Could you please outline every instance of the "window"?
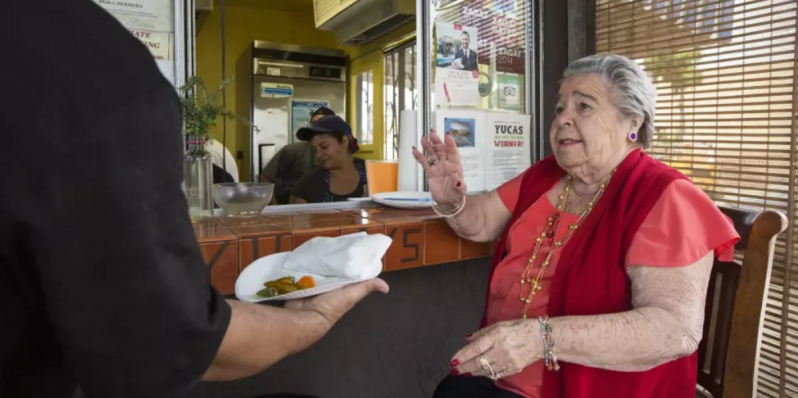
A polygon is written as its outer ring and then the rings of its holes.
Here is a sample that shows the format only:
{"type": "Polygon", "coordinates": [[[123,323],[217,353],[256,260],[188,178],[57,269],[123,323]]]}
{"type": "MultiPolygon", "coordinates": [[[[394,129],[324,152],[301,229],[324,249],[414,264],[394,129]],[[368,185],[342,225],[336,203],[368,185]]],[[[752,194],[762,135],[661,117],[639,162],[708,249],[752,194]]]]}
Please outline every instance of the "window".
{"type": "Polygon", "coordinates": [[[416,110],[417,98],[418,94],[415,87],[416,75],[416,46],[413,42],[385,53],[385,87],[384,91],[385,99],[385,120],[384,124],[386,133],[384,146],[385,160],[398,160],[400,118],[402,110],[416,110]]]}
{"type": "Polygon", "coordinates": [[[358,74],[356,78],[356,108],[355,135],[360,144],[368,145],[373,144],[374,140],[373,114],[374,112],[374,87],[373,83],[374,79],[374,75],[373,70],[369,70],[358,74]]]}
{"type": "Polygon", "coordinates": [[[798,396],[798,242],[796,238],[796,155],[798,96],[796,85],[796,0],[596,0],[596,47],[598,52],[622,54],[639,62],[655,80],[659,94],[656,123],[657,133],[651,154],[688,175],[719,205],[756,210],[777,210],[789,216],[789,228],[778,240],[766,310],[758,385],[758,397],[798,396]]]}

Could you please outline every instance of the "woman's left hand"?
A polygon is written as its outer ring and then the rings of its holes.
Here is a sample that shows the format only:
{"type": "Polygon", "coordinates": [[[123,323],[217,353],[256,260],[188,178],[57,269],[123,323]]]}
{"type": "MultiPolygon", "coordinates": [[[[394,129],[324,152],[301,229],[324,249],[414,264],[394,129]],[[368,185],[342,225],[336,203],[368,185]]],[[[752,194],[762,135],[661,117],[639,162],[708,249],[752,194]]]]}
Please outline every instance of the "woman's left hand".
{"type": "Polygon", "coordinates": [[[454,355],[452,363],[453,374],[469,374],[475,376],[479,376],[500,378],[518,373],[526,367],[536,361],[542,359],[543,349],[538,321],[534,319],[507,321],[495,324],[481,330],[468,337],[469,344],[454,355]],[[480,360],[481,356],[488,362],[489,369],[484,368],[480,360]]]}

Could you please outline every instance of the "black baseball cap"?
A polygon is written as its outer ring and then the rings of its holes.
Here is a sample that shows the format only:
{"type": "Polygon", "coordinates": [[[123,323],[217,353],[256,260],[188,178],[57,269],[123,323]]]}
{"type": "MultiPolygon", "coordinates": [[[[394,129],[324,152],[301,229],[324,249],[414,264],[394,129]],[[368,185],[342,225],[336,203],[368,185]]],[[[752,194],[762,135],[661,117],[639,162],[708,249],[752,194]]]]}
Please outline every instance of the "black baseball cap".
{"type": "Polygon", "coordinates": [[[341,117],[332,115],[333,116],[325,116],[320,119],[312,126],[299,129],[296,134],[297,138],[302,141],[310,141],[312,137],[318,134],[322,134],[339,133],[349,138],[350,148],[354,154],[359,148],[357,141],[353,136],[351,128],[341,117]]]}
{"type": "Polygon", "coordinates": [[[326,116],[336,116],[335,112],[330,109],[326,107],[320,107],[311,114],[311,118],[321,115],[326,116]]]}

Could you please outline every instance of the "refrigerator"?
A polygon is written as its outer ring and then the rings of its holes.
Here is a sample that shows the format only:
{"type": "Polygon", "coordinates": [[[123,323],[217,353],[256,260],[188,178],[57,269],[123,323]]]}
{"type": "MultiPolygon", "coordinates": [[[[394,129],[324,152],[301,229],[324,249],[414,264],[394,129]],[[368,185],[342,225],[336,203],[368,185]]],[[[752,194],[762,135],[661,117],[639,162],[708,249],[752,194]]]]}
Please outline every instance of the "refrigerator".
{"type": "Polygon", "coordinates": [[[236,114],[253,122],[251,126],[241,121],[236,121],[236,142],[242,165],[241,181],[258,181],[260,172],[283,146],[296,142],[296,130],[309,125],[310,113],[325,105],[343,118],[346,110],[346,85],[348,58],[345,52],[339,50],[315,48],[261,41],[254,41],[237,60],[235,81],[236,91],[236,114]]]}

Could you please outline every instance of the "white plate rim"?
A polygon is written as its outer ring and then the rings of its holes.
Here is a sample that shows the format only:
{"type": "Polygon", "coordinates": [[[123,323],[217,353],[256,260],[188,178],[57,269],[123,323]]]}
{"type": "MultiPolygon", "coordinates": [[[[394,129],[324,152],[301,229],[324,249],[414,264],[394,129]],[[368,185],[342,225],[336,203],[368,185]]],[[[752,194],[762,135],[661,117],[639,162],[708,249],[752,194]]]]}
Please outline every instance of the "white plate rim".
{"type": "Polygon", "coordinates": [[[393,192],[384,192],[372,195],[372,201],[391,207],[413,209],[420,209],[429,208],[432,206],[432,202],[414,202],[410,201],[406,202],[402,201],[391,201],[384,198],[392,196],[397,197],[420,198],[431,198],[431,193],[424,191],[397,191],[393,192]]]}
{"type": "MultiPolygon", "coordinates": [[[[239,275],[236,281],[235,288],[235,296],[239,301],[251,303],[257,303],[269,301],[285,301],[315,296],[341,288],[351,284],[367,281],[375,278],[360,278],[356,279],[324,276],[305,272],[296,272],[280,268],[285,276],[311,276],[317,281],[325,279],[331,279],[336,281],[319,286],[269,298],[260,297],[255,294],[242,291],[243,287],[241,282],[250,274],[257,272],[260,269],[255,265],[259,262],[278,262],[282,264],[281,258],[285,257],[292,252],[282,252],[263,257],[255,261],[245,268],[239,275]]],[[[265,279],[261,284],[266,282],[265,279]]]]}

